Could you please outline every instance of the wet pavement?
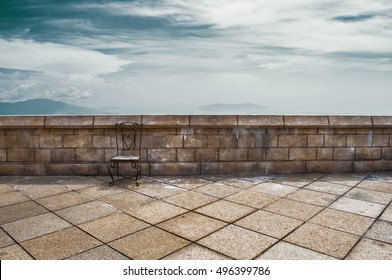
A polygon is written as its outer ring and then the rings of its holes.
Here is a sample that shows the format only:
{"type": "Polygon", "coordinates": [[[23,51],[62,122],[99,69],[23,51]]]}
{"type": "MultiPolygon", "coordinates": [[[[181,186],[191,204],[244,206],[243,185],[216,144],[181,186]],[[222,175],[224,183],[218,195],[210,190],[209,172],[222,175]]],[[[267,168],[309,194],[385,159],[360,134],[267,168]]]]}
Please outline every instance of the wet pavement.
{"type": "Polygon", "coordinates": [[[169,259],[186,260],[267,259],[271,260],[304,259],[328,260],[333,259],[392,259],[392,173],[371,174],[304,174],[280,176],[243,177],[211,176],[179,177],[143,177],[138,188],[129,180],[118,181],[110,188],[108,177],[0,177],[0,259],[65,259],[80,260],[169,259]]]}

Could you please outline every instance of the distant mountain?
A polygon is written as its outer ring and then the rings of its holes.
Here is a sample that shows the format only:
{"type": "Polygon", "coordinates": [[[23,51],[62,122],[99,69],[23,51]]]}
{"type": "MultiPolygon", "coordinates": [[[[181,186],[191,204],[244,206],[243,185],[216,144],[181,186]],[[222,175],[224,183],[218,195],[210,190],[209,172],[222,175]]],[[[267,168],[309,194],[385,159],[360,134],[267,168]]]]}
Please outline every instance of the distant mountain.
{"type": "Polygon", "coordinates": [[[212,112],[216,112],[239,113],[261,113],[264,111],[272,109],[272,107],[268,106],[251,103],[228,104],[219,103],[215,103],[208,105],[202,106],[198,108],[199,110],[206,111],[210,113],[212,112]]]}
{"type": "Polygon", "coordinates": [[[91,114],[96,113],[96,110],[80,106],[72,105],[63,102],[55,101],[48,99],[39,99],[31,99],[23,101],[17,102],[0,102],[0,115],[35,115],[58,114],[91,114]]]}

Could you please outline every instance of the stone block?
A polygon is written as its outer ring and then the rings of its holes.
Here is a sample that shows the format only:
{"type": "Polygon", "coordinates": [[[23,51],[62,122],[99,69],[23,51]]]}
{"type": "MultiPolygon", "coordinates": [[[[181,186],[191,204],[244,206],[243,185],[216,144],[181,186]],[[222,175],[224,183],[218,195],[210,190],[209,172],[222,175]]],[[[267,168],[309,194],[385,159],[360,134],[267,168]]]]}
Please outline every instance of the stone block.
{"type": "Polygon", "coordinates": [[[337,160],[354,160],[355,150],[355,148],[334,148],[334,159],[337,160]]]}
{"type": "Polygon", "coordinates": [[[262,148],[249,148],[248,151],[248,160],[251,161],[259,161],[266,160],[266,149],[262,148]]]}
{"type": "Polygon", "coordinates": [[[392,125],[392,116],[372,116],[373,126],[376,127],[391,127],[392,125]]]}
{"type": "Polygon", "coordinates": [[[334,130],[336,135],[337,134],[346,135],[351,134],[357,134],[357,130],[359,129],[353,128],[336,128],[334,130]]]}
{"type": "Polygon", "coordinates": [[[323,135],[333,134],[335,133],[335,129],[327,127],[325,128],[319,128],[317,129],[317,133],[323,135]]]}
{"type": "Polygon", "coordinates": [[[107,135],[93,135],[92,142],[93,148],[114,148],[111,144],[111,136],[107,135]]]}
{"type": "Polygon", "coordinates": [[[310,135],[314,135],[318,133],[318,129],[316,128],[290,128],[289,130],[289,134],[299,135],[301,134],[310,135]]]}
{"type": "Polygon", "coordinates": [[[52,149],[51,152],[51,157],[50,161],[55,162],[71,162],[75,161],[76,157],[75,153],[75,149],[52,149]]]}
{"type": "Polygon", "coordinates": [[[274,161],[272,162],[266,161],[262,162],[258,162],[258,174],[262,175],[265,174],[265,175],[272,174],[285,174],[304,173],[305,171],[305,162],[295,161],[274,161]]]}
{"type": "Polygon", "coordinates": [[[309,127],[329,127],[328,116],[284,116],[284,122],[285,126],[290,127],[304,127],[302,126],[309,127]]]}
{"type": "Polygon", "coordinates": [[[74,130],[74,134],[77,135],[103,135],[104,133],[104,129],[94,128],[75,128],[74,130]]]}
{"type": "Polygon", "coordinates": [[[195,161],[218,161],[219,155],[218,148],[200,148],[195,150],[195,161]]]}
{"type": "Polygon", "coordinates": [[[306,172],[311,173],[352,173],[353,171],[353,162],[351,161],[310,161],[306,162],[306,172]]]}
{"type": "Polygon", "coordinates": [[[244,148],[233,149],[229,148],[222,148],[224,149],[219,149],[219,160],[222,161],[246,161],[247,159],[247,157],[248,149],[244,148]]]}
{"type": "Polygon", "coordinates": [[[22,162],[34,162],[34,149],[19,149],[15,148],[13,149],[8,149],[7,152],[7,157],[8,161],[13,162],[13,161],[22,162]]]}
{"type": "Polygon", "coordinates": [[[392,169],[392,160],[384,160],[380,161],[355,161],[354,164],[354,172],[359,172],[357,173],[364,172],[380,172],[385,171],[390,172],[392,169]]]}
{"type": "Polygon", "coordinates": [[[289,160],[313,160],[317,158],[317,149],[315,148],[290,148],[289,151],[289,160]]]}
{"type": "Polygon", "coordinates": [[[182,148],[183,146],[183,139],[181,135],[144,135],[142,141],[142,147],[145,148],[182,148]]]}
{"type": "Polygon", "coordinates": [[[190,122],[189,115],[143,115],[142,118],[142,122],[143,126],[147,127],[172,126],[180,126],[184,127],[189,126],[190,122]]]}
{"type": "Polygon", "coordinates": [[[324,135],[308,135],[307,138],[307,146],[310,147],[323,147],[324,145],[324,135]]]}
{"type": "Polygon", "coordinates": [[[51,160],[51,149],[35,149],[35,161],[38,162],[50,162],[51,160]]]}
{"type": "Polygon", "coordinates": [[[352,147],[371,147],[372,145],[372,135],[347,135],[347,146],[352,147]]]}
{"type": "Polygon", "coordinates": [[[187,135],[183,137],[184,141],[184,147],[187,148],[197,148],[208,147],[208,136],[204,135],[187,135]]]}
{"type": "Polygon", "coordinates": [[[306,147],[307,137],[306,135],[279,135],[279,147],[306,147]]]}
{"type": "Polygon", "coordinates": [[[279,136],[275,134],[271,134],[268,133],[264,134],[255,135],[255,147],[267,147],[265,148],[272,147],[278,147],[278,142],[279,136]]]}
{"type": "Polygon", "coordinates": [[[45,120],[45,116],[0,116],[0,127],[4,129],[6,128],[25,127],[43,127],[44,125],[45,120]]]}
{"type": "Polygon", "coordinates": [[[66,148],[92,148],[92,135],[64,135],[63,138],[63,147],[66,148]]]}
{"type": "Polygon", "coordinates": [[[242,127],[283,127],[284,125],[283,116],[277,116],[273,115],[269,116],[265,115],[239,115],[238,118],[238,125],[242,127]]]}
{"type": "Polygon", "coordinates": [[[372,120],[370,116],[329,116],[329,121],[330,127],[372,127],[373,125],[372,120]]]}
{"type": "Polygon", "coordinates": [[[57,148],[61,148],[63,145],[63,140],[61,135],[54,135],[44,134],[39,136],[39,147],[42,148],[53,148],[51,149],[57,148]]]}
{"type": "Polygon", "coordinates": [[[45,164],[45,171],[47,175],[60,176],[97,176],[98,174],[98,168],[97,164],[93,164],[89,163],[88,164],[82,163],[51,163],[49,164],[45,164]]]}
{"type": "Polygon", "coordinates": [[[94,116],[47,116],[45,120],[45,128],[54,128],[52,127],[61,128],[93,128],[94,116]]]}
{"type": "Polygon", "coordinates": [[[194,130],[194,134],[201,135],[215,135],[219,134],[219,129],[217,128],[195,128],[194,130]]]}
{"type": "Polygon", "coordinates": [[[244,134],[240,134],[238,140],[238,147],[243,148],[251,147],[255,147],[256,145],[256,136],[254,135],[244,134]]]}
{"type": "Polygon", "coordinates": [[[47,173],[45,168],[45,164],[39,163],[30,162],[26,162],[20,163],[14,162],[12,163],[5,163],[0,165],[0,174],[3,175],[7,175],[9,176],[14,175],[19,176],[22,174],[26,176],[43,176],[52,175],[48,173],[47,173]]]}
{"type": "Polygon", "coordinates": [[[98,115],[94,116],[94,127],[100,127],[104,128],[109,127],[115,127],[116,122],[117,123],[126,122],[130,122],[141,123],[141,116],[139,115],[98,115]]]}
{"type": "Polygon", "coordinates": [[[151,170],[151,176],[158,175],[196,175],[200,174],[200,163],[193,162],[195,163],[152,163],[150,164],[151,170]]]}
{"type": "Polygon", "coordinates": [[[372,134],[382,134],[382,128],[360,128],[356,129],[356,134],[367,134],[365,135],[372,134]]]}
{"type": "Polygon", "coordinates": [[[334,149],[332,148],[317,148],[317,159],[320,160],[333,160],[334,154],[334,149]]]}
{"type": "Polygon", "coordinates": [[[382,149],[380,148],[356,148],[355,155],[355,159],[358,160],[379,160],[383,157],[381,157],[382,153],[382,149]]]}
{"type": "Polygon", "coordinates": [[[105,153],[103,149],[75,149],[76,161],[94,162],[105,162],[105,153]]]}
{"type": "Polygon", "coordinates": [[[252,176],[257,175],[258,169],[258,162],[206,162],[201,164],[201,175],[222,175],[243,176],[252,176]]]}
{"type": "Polygon", "coordinates": [[[39,140],[38,135],[8,135],[10,136],[5,136],[6,142],[6,147],[9,148],[18,148],[16,149],[25,148],[38,148],[39,146],[39,140]]]}
{"type": "Polygon", "coordinates": [[[148,149],[147,152],[148,157],[148,161],[153,162],[172,162],[176,160],[176,149],[148,149]]]}
{"type": "Polygon", "coordinates": [[[275,161],[288,160],[289,152],[288,153],[289,149],[287,148],[267,148],[266,151],[266,160],[269,161],[275,161]]]}
{"type": "Polygon", "coordinates": [[[143,131],[146,133],[144,134],[157,135],[174,135],[179,134],[186,135],[187,133],[189,134],[193,134],[191,129],[182,129],[183,132],[186,132],[184,133],[178,133],[178,129],[174,128],[170,128],[166,127],[167,128],[145,128],[143,131]]]}
{"type": "Polygon", "coordinates": [[[346,135],[325,135],[324,138],[324,146],[327,147],[342,147],[346,146],[346,135]]]}
{"type": "Polygon", "coordinates": [[[238,139],[234,136],[229,134],[227,135],[209,135],[208,138],[208,147],[223,148],[228,148],[233,147],[231,148],[237,147],[238,139]]]}
{"type": "Polygon", "coordinates": [[[237,116],[233,115],[191,115],[190,118],[190,125],[192,126],[211,127],[230,126],[234,127],[237,126],[237,116]]]}
{"type": "Polygon", "coordinates": [[[195,149],[177,149],[177,161],[182,162],[191,162],[195,160],[195,149]]]}
{"type": "Polygon", "coordinates": [[[390,147],[385,147],[383,148],[382,149],[382,159],[385,160],[392,160],[392,148],[390,147]]]}
{"type": "Polygon", "coordinates": [[[36,132],[41,130],[43,129],[31,128],[11,128],[7,129],[6,135],[29,135],[40,134],[36,132]]]}
{"type": "Polygon", "coordinates": [[[389,146],[390,140],[390,135],[373,135],[373,147],[385,147],[389,146]]]}
{"type": "Polygon", "coordinates": [[[0,149],[0,162],[4,162],[7,161],[7,154],[6,149],[0,149]]]}

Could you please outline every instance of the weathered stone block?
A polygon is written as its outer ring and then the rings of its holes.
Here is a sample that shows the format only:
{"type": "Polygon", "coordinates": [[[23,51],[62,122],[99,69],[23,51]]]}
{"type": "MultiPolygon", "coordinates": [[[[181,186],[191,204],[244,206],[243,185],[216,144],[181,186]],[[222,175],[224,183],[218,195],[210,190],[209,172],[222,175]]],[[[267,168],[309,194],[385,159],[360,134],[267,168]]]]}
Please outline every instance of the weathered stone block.
{"type": "Polygon", "coordinates": [[[372,127],[373,124],[370,116],[329,116],[329,121],[330,127],[372,127]]]}
{"type": "Polygon", "coordinates": [[[305,135],[279,135],[279,147],[306,147],[307,136],[305,135]]]}
{"type": "Polygon", "coordinates": [[[195,160],[195,149],[177,149],[177,161],[182,162],[191,162],[195,160]]]}
{"type": "Polygon", "coordinates": [[[242,148],[234,149],[226,148],[222,148],[224,149],[219,149],[219,160],[224,161],[243,161],[247,160],[247,157],[248,149],[242,148]]]}
{"type": "Polygon", "coordinates": [[[392,160],[392,147],[386,147],[382,148],[382,159],[385,160],[392,160]]]}
{"type": "Polygon", "coordinates": [[[63,145],[63,140],[61,135],[54,135],[44,134],[39,136],[39,147],[42,148],[61,148],[63,145]]]}
{"type": "Polygon", "coordinates": [[[215,135],[219,134],[219,129],[217,128],[194,128],[196,129],[192,129],[194,130],[194,134],[201,135],[215,135]]]}
{"type": "Polygon", "coordinates": [[[289,151],[289,160],[313,160],[317,158],[317,149],[315,148],[290,148],[289,151]]]}
{"type": "Polygon", "coordinates": [[[347,146],[354,147],[372,146],[372,135],[347,135],[347,146]]]}
{"type": "MultiPolygon", "coordinates": [[[[164,128],[146,128],[142,130],[146,133],[144,134],[157,135],[173,135],[180,134],[182,133],[178,133],[178,129],[174,128],[171,128],[168,127],[164,128]]],[[[186,132],[192,134],[191,131],[192,130],[186,129],[183,130],[186,132]]]]}
{"type": "Polygon", "coordinates": [[[26,176],[41,176],[51,174],[47,172],[46,173],[45,164],[39,163],[30,162],[26,162],[20,163],[14,162],[10,164],[8,163],[0,164],[0,175],[14,175],[19,176],[22,174],[26,176]]]}
{"type": "Polygon", "coordinates": [[[45,128],[52,128],[50,127],[62,128],[66,127],[75,128],[81,127],[84,128],[93,127],[94,116],[47,116],[45,120],[45,128]]]}
{"type": "Polygon", "coordinates": [[[324,145],[324,135],[308,135],[307,142],[307,146],[310,147],[323,147],[324,145]]]}
{"type": "Polygon", "coordinates": [[[317,134],[318,131],[317,128],[290,128],[289,133],[291,134],[298,135],[302,134],[309,135],[313,135],[317,134]]]}
{"type": "Polygon", "coordinates": [[[8,135],[10,136],[6,136],[5,141],[6,139],[6,147],[9,148],[18,148],[16,149],[25,148],[38,148],[39,146],[39,139],[37,135],[8,135]]]}
{"type": "Polygon", "coordinates": [[[35,161],[38,162],[50,162],[51,160],[51,150],[49,149],[35,149],[35,161]]]}
{"type": "Polygon", "coordinates": [[[252,127],[256,126],[261,127],[283,127],[284,125],[283,116],[278,116],[270,115],[272,116],[260,115],[239,115],[238,118],[238,125],[245,127],[252,127]]]}
{"type": "Polygon", "coordinates": [[[54,162],[71,162],[75,161],[76,158],[75,151],[74,149],[52,149],[51,152],[51,161],[54,162]]]}
{"type": "Polygon", "coordinates": [[[45,164],[45,173],[48,174],[54,175],[75,176],[97,176],[98,174],[98,168],[96,164],[71,163],[51,163],[49,164],[45,164]]]}
{"type": "Polygon", "coordinates": [[[265,133],[267,134],[263,134],[255,135],[255,147],[267,147],[265,148],[272,147],[278,147],[278,142],[279,136],[275,134],[271,134],[265,133]]]}
{"type": "Polygon", "coordinates": [[[107,135],[93,135],[92,141],[93,147],[94,148],[110,148],[114,147],[111,145],[111,136],[107,135]]]}
{"type": "Polygon", "coordinates": [[[208,136],[204,135],[188,135],[183,137],[184,139],[184,147],[189,148],[196,148],[207,147],[208,145],[208,136]]]}
{"type": "Polygon", "coordinates": [[[365,135],[372,134],[382,134],[382,128],[360,128],[356,129],[356,134],[367,134],[365,135]]]}
{"type": "Polygon", "coordinates": [[[3,162],[7,161],[7,156],[6,149],[0,149],[0,162],[3,162]]]}
{"type": "Polygon", "coordinates": [[[63,138],[63,147],[66,148],[92,148],[92,135],[64,135],[63,138]]]}
{"type": "Polygon", "coordinates": [[[332,148],[317,148],[317,159],[320,160],[332,160],[334,155],[334,149],[332,148]]]}
{"type": "Polygon", "coordinates": [[[327,116],[284,116],[284,122],[285,126],[292,127],[299,127],[303,126],[310,127],[326,127],[329,125],[328,118],[327,116]]]}
{"type": "Polygon", "coordinates": [[[344,147],[346,144],[346,135],[325,135],[324,138],[324,146],[327,147],[344,147]]]}
{"type": "Polygon", "coordinates": [[[105,162],[105,155],[104,150],[100,149],[75,149],[76,161],[96,162],[105,162]]]}
{"type": "Polygon", "coordinates": [[[392,116],[372,116],[373,126],[376,127],[385,127],[392,126],[392,116]]]}
{"type": "Polygon", "coordinates": [[[390,135],[373,135],[373,146],[376,147],[385,147],[389,146],[390,140],[390,135]]]}
{"type": "Polygon", "coordinates": [[[189,126],[190,122],[189,115],[143,115],[142,118],[143,126],[149,127],[158,126],[189,126]]]}
{"type": "Polygon", "coordinates": [[[306,162],[306,172],[311,173],[349,173],[353,172],[353,162],[351,161],[310,161],[306,162]]]}
{"type": "Polygon", "coordinates": [[[334,151],[334,159],[337,160],[354,160],[355,150],[355,148],[335,148],[334,151]]]}
{"type": "Polygon", "coordinates": [[[237,126],[237,116],[233,115],[191,115],[190,118],[190,125],[193,126],[211,127],[224,126],[237,126]]]}
{"type": "Polygon", "coordinates": [[[382,153],[382,149],[380,148],[356,148],[355,155],[355,159],[358,160],[380,160],[381,158],[382,153]]]}
{"type": "Polygon", "coordinates": [[[195,161],[218,161],[219,155],[218,148],[200,148],[195,150],[195,161]]]}
{"type": "Polygon", "coordinates": [[[256,145],[256,136],[254,135],[244,134],[240,134],[238,140],[238,147],[242,148],[251,147],[255,147],[256,145]]]}
{"type": "Polygon", "coordinates": [[[266,161],[268,162],[259,162],[258,165],[258,174],[267,174],[265,175],[272,174],[287,174],[300,173],[304,173],[305,171],[305,162],[295,161],[276,161],[270,162],[266,161]]]}
{"type": "Polygon", "coordinates": [[[275,161],[288,160],[288,148],[267,148],[266,151],[266,160],[271,161],[275,161]]]}
{"type": "Polygon", "coordinates": [[[237,144],[238,140],[235,136],[231,135],[209,135],[208,138],[208,147],[213,147],[220,148],[218,147],[224,148],[237,147],[237,144]]]}
{"type": "Polygon", "coordinates": [[[248,160],[251,161],[257,161],[266,160],[266,149],[264,148],[249,148],[248,151],[248,160]]]}
{"type": "Polygon", "coordinates": [[[258,170],[258,162],[206,162],[201,164],[201,175],[227,175],[229,174],[235,176],[244,176],[248,175],[249,176],[256,175],[258,170]]]}
{"type": "Polygon", "coordinates": [[[359,129],[353,128],[335,128],[335,134],[347,135],[350,134],[357,134],[357,130],[359,129]]]}
{"type": "Polygon", "coordinates": [[[196,175],[200,174],[200,163],[152,163],[150,164],[151,170],[151,175],[196,175]]]}
{"type": "Polygon", "coordinates": [[[392,161],[390,160],[384,160],[380,161],[358,161],[354,162],[354,172],[378,172],[385,171],[390,172],[392,169],[392,161]]]}
{"type": "Polygon", "coordinates": [[[7,152],[7,157],[8,161],[12,162],[14,161],[25,162],[33,162],[34,160],[34,149],[18,149],[14,148],[16,149],[8,149],[7,152]]]}
{"type": "Polygon", "coordinates": [[[327,127],[328,128],[319,128],[317,129],[317,133],[320,134],[324,135],[333,134],[335,133],[335,129],[327,127]]]}
{"type": "Polygon", "coordinates": [[[176,150],[174,149],[148,149],[147,151],[148,157],[148,161],[155,162],[166,162],[175,161],[176,159],[176,150]]]}
{"type": "Polygon", "coordinates": [[[183,140],[181,135],[144,135],[142,139],[142,147],[145,148],[182,148],[183,146],[183,140]]]}
{"type": "Polygon", "coordinates": [[[94,127],[115,127],[116,122],[117,123],[126,122],[135,122],[140,124],[141,122],[141,116],[139,115],[97,115],[95,116],[94,117],[94,127]]]}
{"type": "Polygon", "coordinates": [[[27,127],[43,127],[44,125],[45,120],[45,116],[0,116],[0,127],[4,129],[4,128],[27,127]]]}

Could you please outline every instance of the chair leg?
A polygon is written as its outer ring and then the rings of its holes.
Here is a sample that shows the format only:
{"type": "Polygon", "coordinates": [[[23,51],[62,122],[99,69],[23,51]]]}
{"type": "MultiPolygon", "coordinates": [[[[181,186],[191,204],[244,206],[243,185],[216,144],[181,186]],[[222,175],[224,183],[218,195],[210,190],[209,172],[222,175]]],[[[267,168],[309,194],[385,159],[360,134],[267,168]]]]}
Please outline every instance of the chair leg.
{"type": "Polygon", "coordinates": [[[113,186],[114,184],[114,177],[113,177],[111,169],[118,168],[118,163],[116,162],[110,161],[107,166],[107,169],[112,181],[109,184],[109,186],[113,186]]]}

